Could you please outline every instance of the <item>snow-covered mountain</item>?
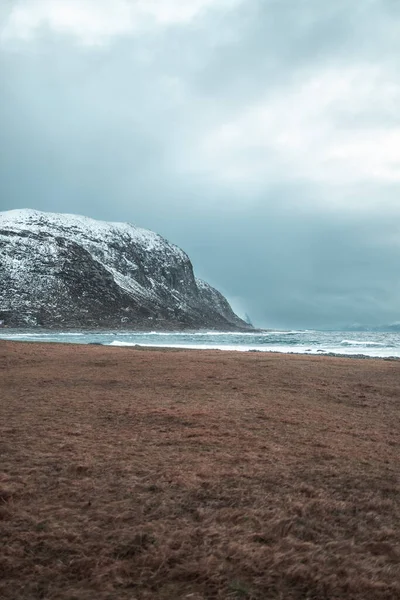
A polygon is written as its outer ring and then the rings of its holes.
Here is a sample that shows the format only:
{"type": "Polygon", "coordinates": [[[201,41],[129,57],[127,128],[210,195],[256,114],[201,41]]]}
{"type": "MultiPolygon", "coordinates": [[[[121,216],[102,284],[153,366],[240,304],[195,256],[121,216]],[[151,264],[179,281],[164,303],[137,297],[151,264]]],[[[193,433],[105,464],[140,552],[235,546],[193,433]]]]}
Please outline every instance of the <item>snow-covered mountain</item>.
{"type": "Polygon", "coordinates": [[[179,248],[155,233],[126,223],[107,223],[76,215],[48,213],[25,209],[0,212],[0,320],[11,326],[78,327],[120,327],[143,330],[212,328],[219,329],[249,329],[248,325],[234,314],[226,299],[215,289],[194,277],[192,265],[187,255],[179,248]]]}

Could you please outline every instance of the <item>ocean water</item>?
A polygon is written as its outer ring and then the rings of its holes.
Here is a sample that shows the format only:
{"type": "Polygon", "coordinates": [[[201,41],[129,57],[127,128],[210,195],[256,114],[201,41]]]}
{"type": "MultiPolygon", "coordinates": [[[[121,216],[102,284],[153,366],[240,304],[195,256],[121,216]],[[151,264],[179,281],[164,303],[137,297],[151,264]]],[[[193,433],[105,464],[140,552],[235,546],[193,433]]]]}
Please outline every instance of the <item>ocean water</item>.
{"type": "Polygon", "coordinates": [[[244,333],[207,331],[201,332],[150,332],[104,331],[100,332],[86,331],[63,332],[58,331],[1,329],[0,339],[20,341],[53,342],[87,344],[100,344],[108,346],[141,346],[248,351],[313,354],[335,354],[351,356],[358,355],[385,358],[400,358],[400,333],[392,332],[352,332],[303,330],[281,331],[248,332],[244,333]]]}

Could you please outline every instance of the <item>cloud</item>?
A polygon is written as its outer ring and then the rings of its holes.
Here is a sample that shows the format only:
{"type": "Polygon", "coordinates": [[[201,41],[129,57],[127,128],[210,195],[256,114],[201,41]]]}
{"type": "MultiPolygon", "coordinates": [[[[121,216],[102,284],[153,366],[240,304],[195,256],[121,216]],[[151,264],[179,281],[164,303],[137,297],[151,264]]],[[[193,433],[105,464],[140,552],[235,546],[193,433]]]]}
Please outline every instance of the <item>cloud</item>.
{"type": "Polygon", "coordinates": [[[194,152],[193,169],[202,168],[224,183],[256,184],[260,187],[284,180],[306,181],[319,184],[400,183],[400,121],[397,108],[400,103],[400,81],[396,81],[394,73],[383,72],[375,64],[362,64],[297,73],[294,81],[263,93],[264,98],[249,106],[245,106],[231,118],[205,134],[199,141],[198,152],[194,152]]]}
{"type": "Polygon", "coordinates": [[[32,40],[45,28],[56,34],[71,35],[84,45],[101,45],[116,36],[135,34],[156,28],[187,24],[207,9],[216,8],[227,9],[235,4],[234,0],[56,0],[17,0],[8,17],[2,31],[2,40],[32,40]]]}
{"type": "Polygon", "coordinates": [[[398,3],[387,0],[323,3],[319,0],[222,0],[129,2],[125,0],[16,0],[0,6],[1,53],[0,142],[3,153],[0,163],[1,209],[24,207],[83,214],[110,220],[127,220],[158,231],[185,249],[192,258],[198,275],[220,288],[260,325],[288,327],[340,326],[352,322],[376,323],[399,320],[400,209],[399,194],[400,118],[400,70],[400,12],[398,3]]]}

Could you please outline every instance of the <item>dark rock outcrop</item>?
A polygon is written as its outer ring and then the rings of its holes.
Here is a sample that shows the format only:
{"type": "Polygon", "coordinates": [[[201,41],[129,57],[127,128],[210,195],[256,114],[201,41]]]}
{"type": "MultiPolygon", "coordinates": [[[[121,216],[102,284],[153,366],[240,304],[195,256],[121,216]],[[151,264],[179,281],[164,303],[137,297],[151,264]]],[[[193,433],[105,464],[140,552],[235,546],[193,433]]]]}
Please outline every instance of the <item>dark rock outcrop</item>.
{"type": "Polygon", "coordinates": [[[235,315],[226,299],[216,290],[204,282],[195,278],[190,260],[184,252],[155,233],[124,223],[106,223],[80,216],[46,213],[30,210],[19,210],[0,213],[0,318],[6,325],[26,327],[35,326],[65,328],[92,327],[152,330],[194,329],[205,328],[225,330],[249,329],[249,325],[235,315]]]}

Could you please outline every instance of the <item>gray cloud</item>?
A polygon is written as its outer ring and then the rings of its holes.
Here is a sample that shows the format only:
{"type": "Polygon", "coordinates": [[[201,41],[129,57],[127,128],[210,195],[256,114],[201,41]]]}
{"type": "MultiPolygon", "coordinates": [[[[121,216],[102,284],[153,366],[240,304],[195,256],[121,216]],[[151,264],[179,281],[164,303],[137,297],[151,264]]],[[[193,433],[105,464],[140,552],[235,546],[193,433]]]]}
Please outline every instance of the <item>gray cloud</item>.
{"type": "Polygon", "coordinates": [[[330,6],[318,1],[221,0],[217,6],[199,0],[186,15],[179,11],[179,0],[171,0],[162,22],[157,17],[157,0],[149,4],[155,11],[143,19],[126,0],[100,2],[91,30],[87,20],[93,7],[91,0],[82,0],[69,20],[61,13],[49,13],[49,2],[41,0],[35,14],[23,0],[0,9],[0,148],[1,209],[24,207],[82,214],[112,220],[128,220],[157,231],[183,247],[191,256],[197,273],[221,289],[240,310],[249,312],[259,326],[336,327],[355,322],[375,324],[399,320],[400,304],[399,186],[400,182],[400,69],[400,11],[397,2],[374,0],[351,3],[339,1],[330,6]]]}

